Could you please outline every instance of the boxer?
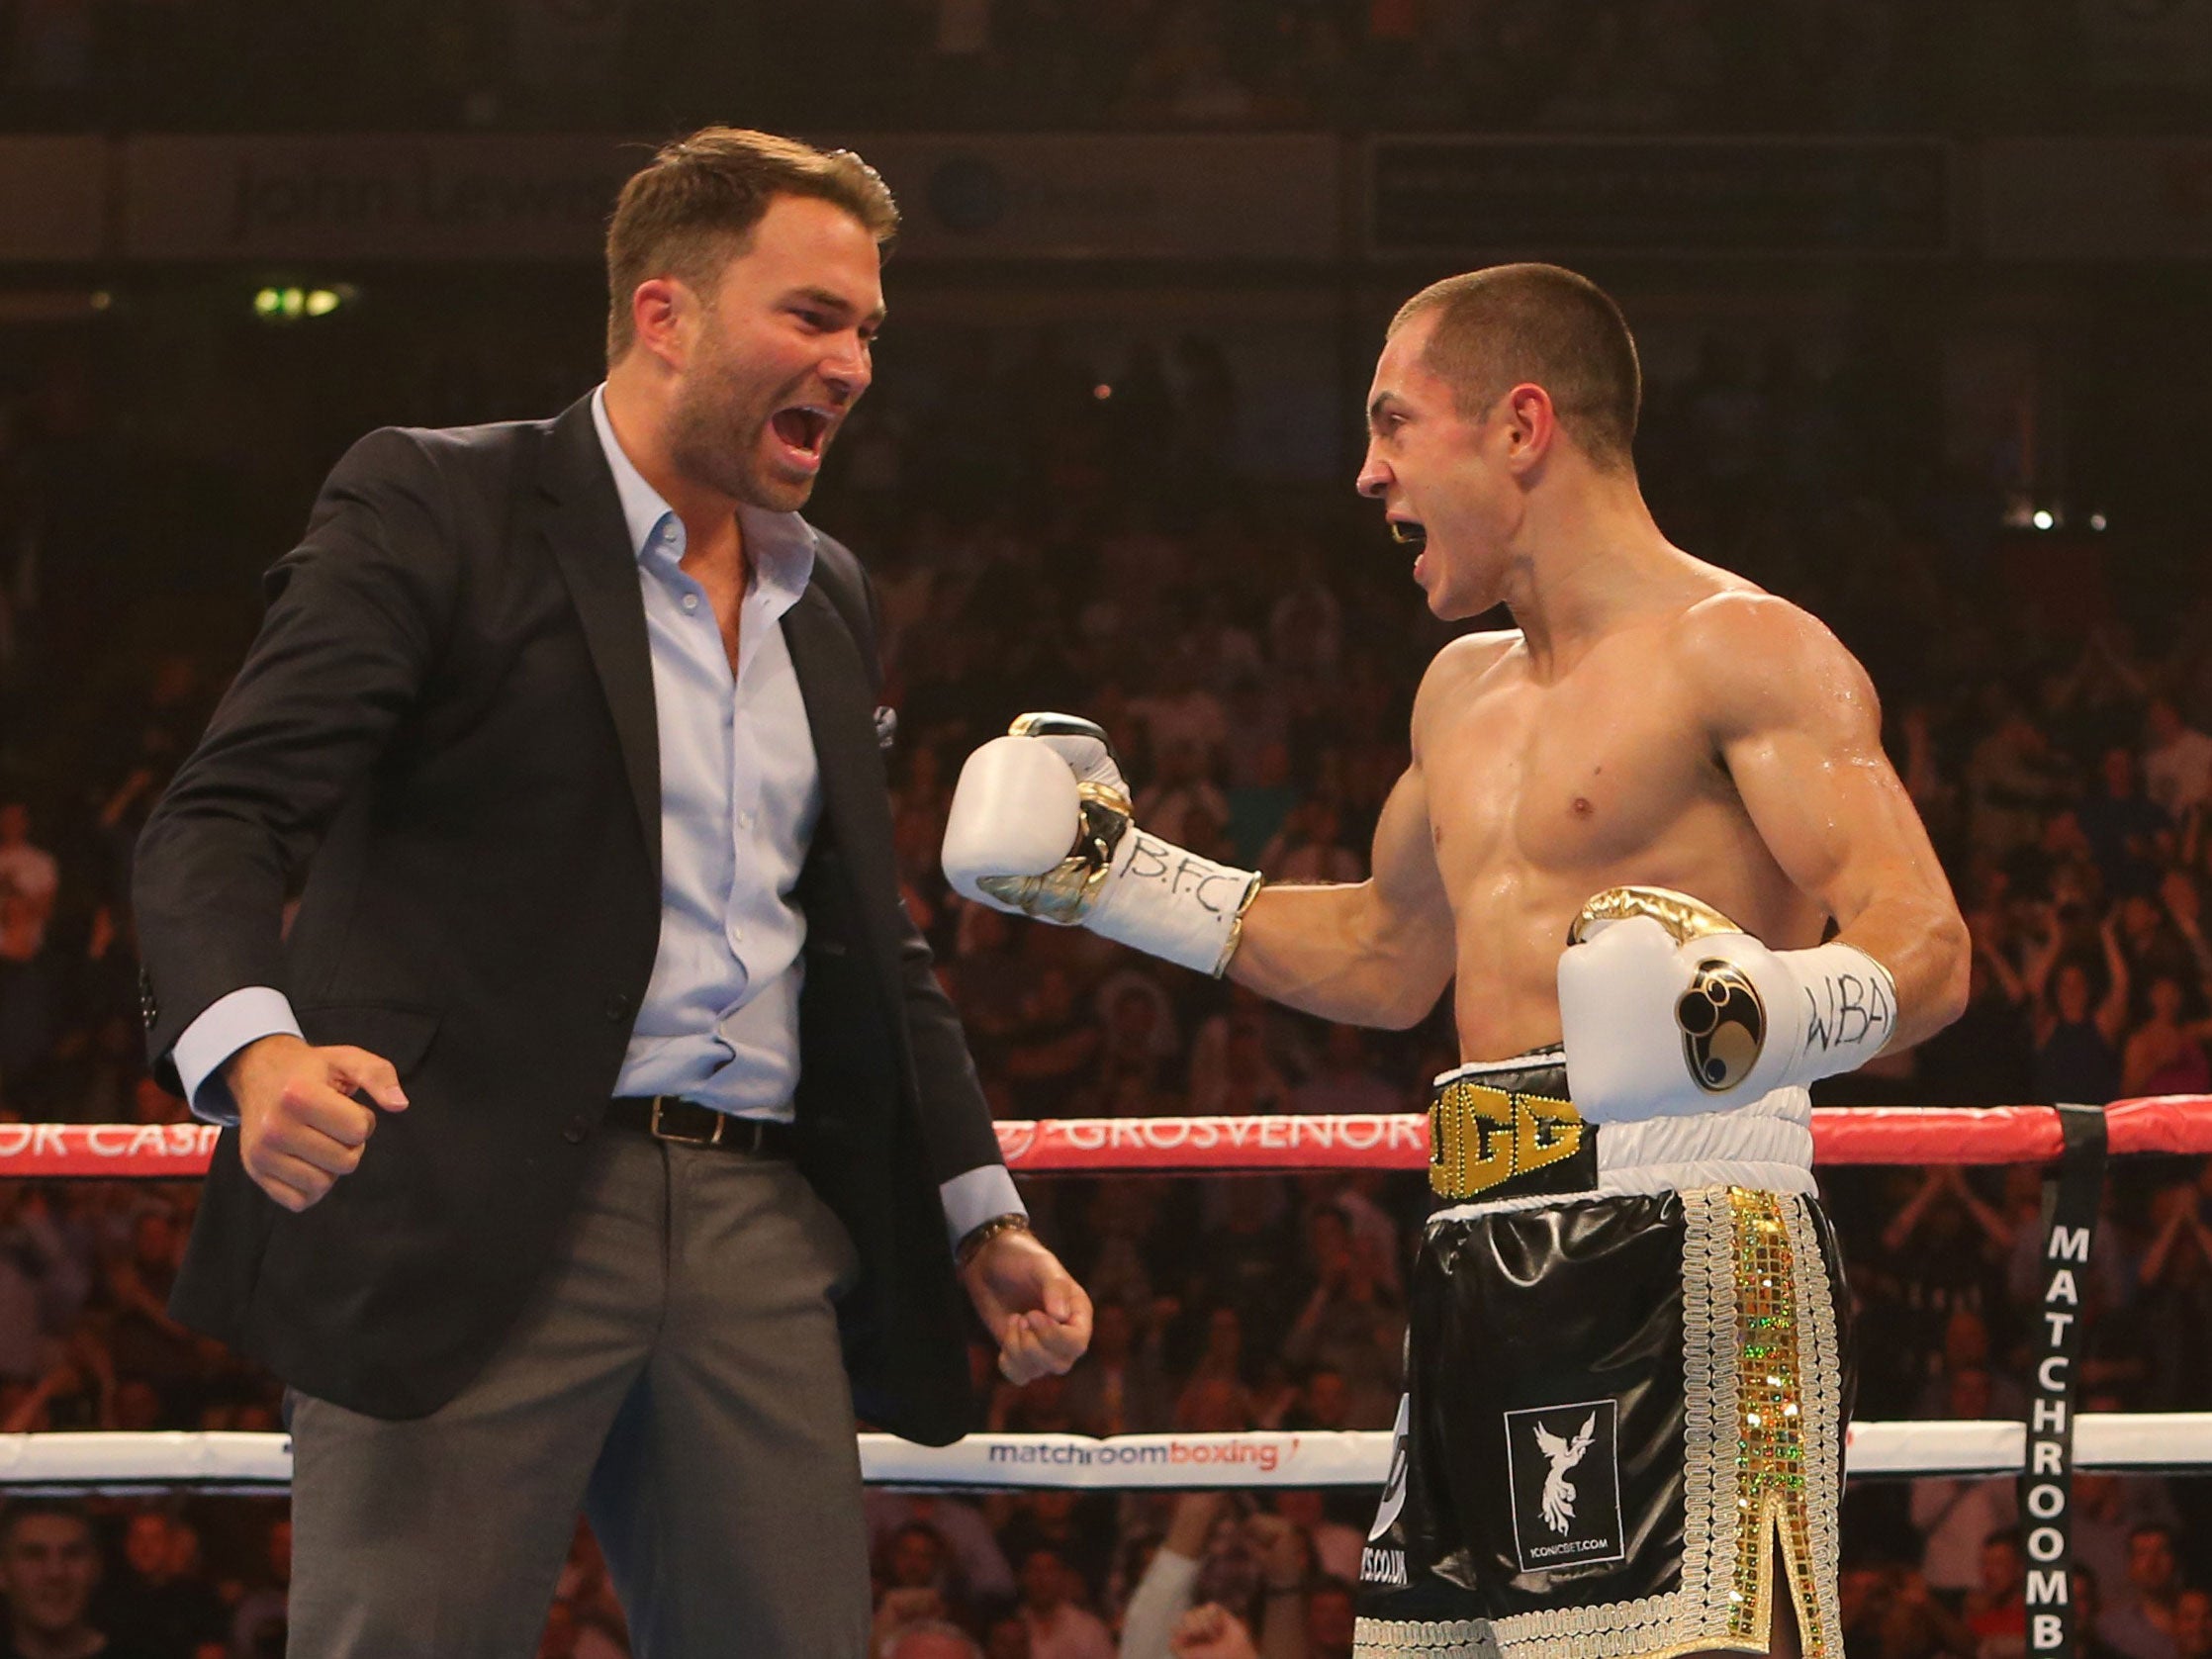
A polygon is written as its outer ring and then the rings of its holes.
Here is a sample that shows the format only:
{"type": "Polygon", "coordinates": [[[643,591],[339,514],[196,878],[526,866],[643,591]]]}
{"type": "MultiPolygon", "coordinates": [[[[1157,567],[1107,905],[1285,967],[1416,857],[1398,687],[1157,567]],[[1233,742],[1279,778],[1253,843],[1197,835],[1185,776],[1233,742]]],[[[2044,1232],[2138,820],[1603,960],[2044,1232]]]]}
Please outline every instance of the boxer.
{"type": "Polygon", "coordinates": [[[967,763],[948,823],[944,865],[955,887],[976,901],[1100,933],[1330,1020],[1402,1029],[1422,1020],[1450,983],[1463,1065],[1435,1080],[1430,1107],[1432,1214],[1412,1276],[1408,1391],[1362,1575],[1359,1656],[1477,1654],[1532,1659],[1757,1653],[1838,1659],[1837,1512],[1852,1367],[1837,1259],[1810,1174],[1809,1083],[1940,1030],[1964,1007],[1968,935],[1920,822],[1881,747],[1877,698],[1861,667],[1813,616],[1668,543],[1645,507],[1629,453],[1641,393],[1635,343],[1612,299],[1571,271],[1523,263],[1456,276],[1415,295],[1393,322],[1373,380],[1360,492],[1379,502],[1435,615],[1465,619],[1504,602],[1517,627],[1456,638],[1428,667],[1412,713],[1412,762],[1381,811],[1365,882],[1273,887],[1145,833],[1104,732],[1068,715],[1026,715],[967,763]]]}

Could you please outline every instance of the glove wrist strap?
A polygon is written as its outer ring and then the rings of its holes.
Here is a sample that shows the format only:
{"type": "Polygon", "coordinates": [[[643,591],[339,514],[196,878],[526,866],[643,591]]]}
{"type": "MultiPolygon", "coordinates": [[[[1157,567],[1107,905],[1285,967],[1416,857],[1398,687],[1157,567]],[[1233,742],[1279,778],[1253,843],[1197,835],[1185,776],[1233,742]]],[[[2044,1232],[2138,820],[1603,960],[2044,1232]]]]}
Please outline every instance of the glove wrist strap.
{"type": "Polygon", "coordinates": [[[1111,875],[1085,921],[1093,933],[1215,977],[1224,972],[1240,939],[1243,915],[1261,883],[1260,874],[1216,863],[1131,826],[1117,849],[1111,875]]]}
{"type": "Polygon", "coordinates": [[[1786,1062],[1775,1086],[1806,1085],[1818,1079],[1855,1069],[1880,1054],[1894,1034],[1896,1015],[1895,981],[1887,968],[1865,952],[1838,940],[1812,949],[1780,953],[1773,959],[1791,975],[1788,1016],[1776,1009],[1770,1042],[1790,1042],[1786,1062]]]}

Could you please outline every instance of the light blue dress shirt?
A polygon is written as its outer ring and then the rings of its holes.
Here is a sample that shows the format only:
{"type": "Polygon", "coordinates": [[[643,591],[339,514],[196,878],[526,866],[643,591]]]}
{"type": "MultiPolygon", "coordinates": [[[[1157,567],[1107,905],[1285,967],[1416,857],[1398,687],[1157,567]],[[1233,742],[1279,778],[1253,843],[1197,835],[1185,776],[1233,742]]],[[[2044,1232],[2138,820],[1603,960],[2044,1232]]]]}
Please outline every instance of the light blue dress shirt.
{"type": "Polygon", "coordinates": [[[820,809],[820,781],[811,730],[780,621],[805,591],[815,556],[814,532],[799,516],[739,507],[739,523],[752,573],[740,605],[737,669],[734,676],[707,591],[680,567],[687,546],[684,524],[622,451],[604,412],[602,391],[591,406],[639,564],[658,717],[662,818],[663,908],[655,966],[616,1085],[621,1096],[678,1095],[738,1114],[789,1120],[798,1060],[798,1012],[806,919],[791,897],[820,809]]]}
{"type": "MultiPolygon", "coordinates": [[[[662,802],[663,915],[655,965],[615,1085],[621,1096],[677,1095],[737,1115],[789,1120],[798,1064],[798,1008],[806,920],[792,896],[821,807],[819,772],[807,715],[780,621],[804,593],[815,557],[815,532],[797,515],[740,507],[739,522],[752,572],[740,608],[738,662],[734,674],[705,589],[680,567],[686,544],[684,524],[624,453],[605,413],[603,385],[593,395],[592,416],[615,484],[640,575],[655,690],[662,802]]],[[[301,1032],[288,1000],[274,988],[255,985],[219,998],[179,1038],[173,1055],[194,1113],[213,1122],[236,1121],[221,1065],[262,1035],[301,1032]]],[[[992,1163],[964,1173],[940,1188],[954,1242],[991,1216],[1025,1210],[1004,1167],[992,1163]]]]}

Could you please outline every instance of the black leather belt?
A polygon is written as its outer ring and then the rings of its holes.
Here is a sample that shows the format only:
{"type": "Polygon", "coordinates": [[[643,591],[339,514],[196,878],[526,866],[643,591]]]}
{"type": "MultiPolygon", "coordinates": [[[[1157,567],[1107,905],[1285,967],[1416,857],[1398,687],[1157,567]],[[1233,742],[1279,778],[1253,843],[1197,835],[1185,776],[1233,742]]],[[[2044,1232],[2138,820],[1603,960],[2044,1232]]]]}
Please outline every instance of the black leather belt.
{"type": "Polygon", "coordinates": [[[795,1151],[795,1130],[789,1122],[754,1117],[741,1117],[683,1098],[665,1095],[648,1097],[616,1097],[611,1101],[606,1121],[665,1142],[787,1159],[795,1151]]]}

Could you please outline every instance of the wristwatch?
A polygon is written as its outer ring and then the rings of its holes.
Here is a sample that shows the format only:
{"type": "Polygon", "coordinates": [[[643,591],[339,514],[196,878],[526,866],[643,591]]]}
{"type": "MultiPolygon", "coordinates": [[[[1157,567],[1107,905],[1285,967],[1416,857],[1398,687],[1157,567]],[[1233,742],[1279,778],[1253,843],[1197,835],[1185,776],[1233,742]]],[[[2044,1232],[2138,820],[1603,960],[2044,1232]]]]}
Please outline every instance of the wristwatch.
{"type": "Polygon", "coordinates": [[[1027,1214],[1012,1212],[991,1217],[970,1230],[960,1242],[956,1249],[956,1268],[965,1269],[991,1240],[1005,1233],[1031,1230],[1027,1214]]]}

